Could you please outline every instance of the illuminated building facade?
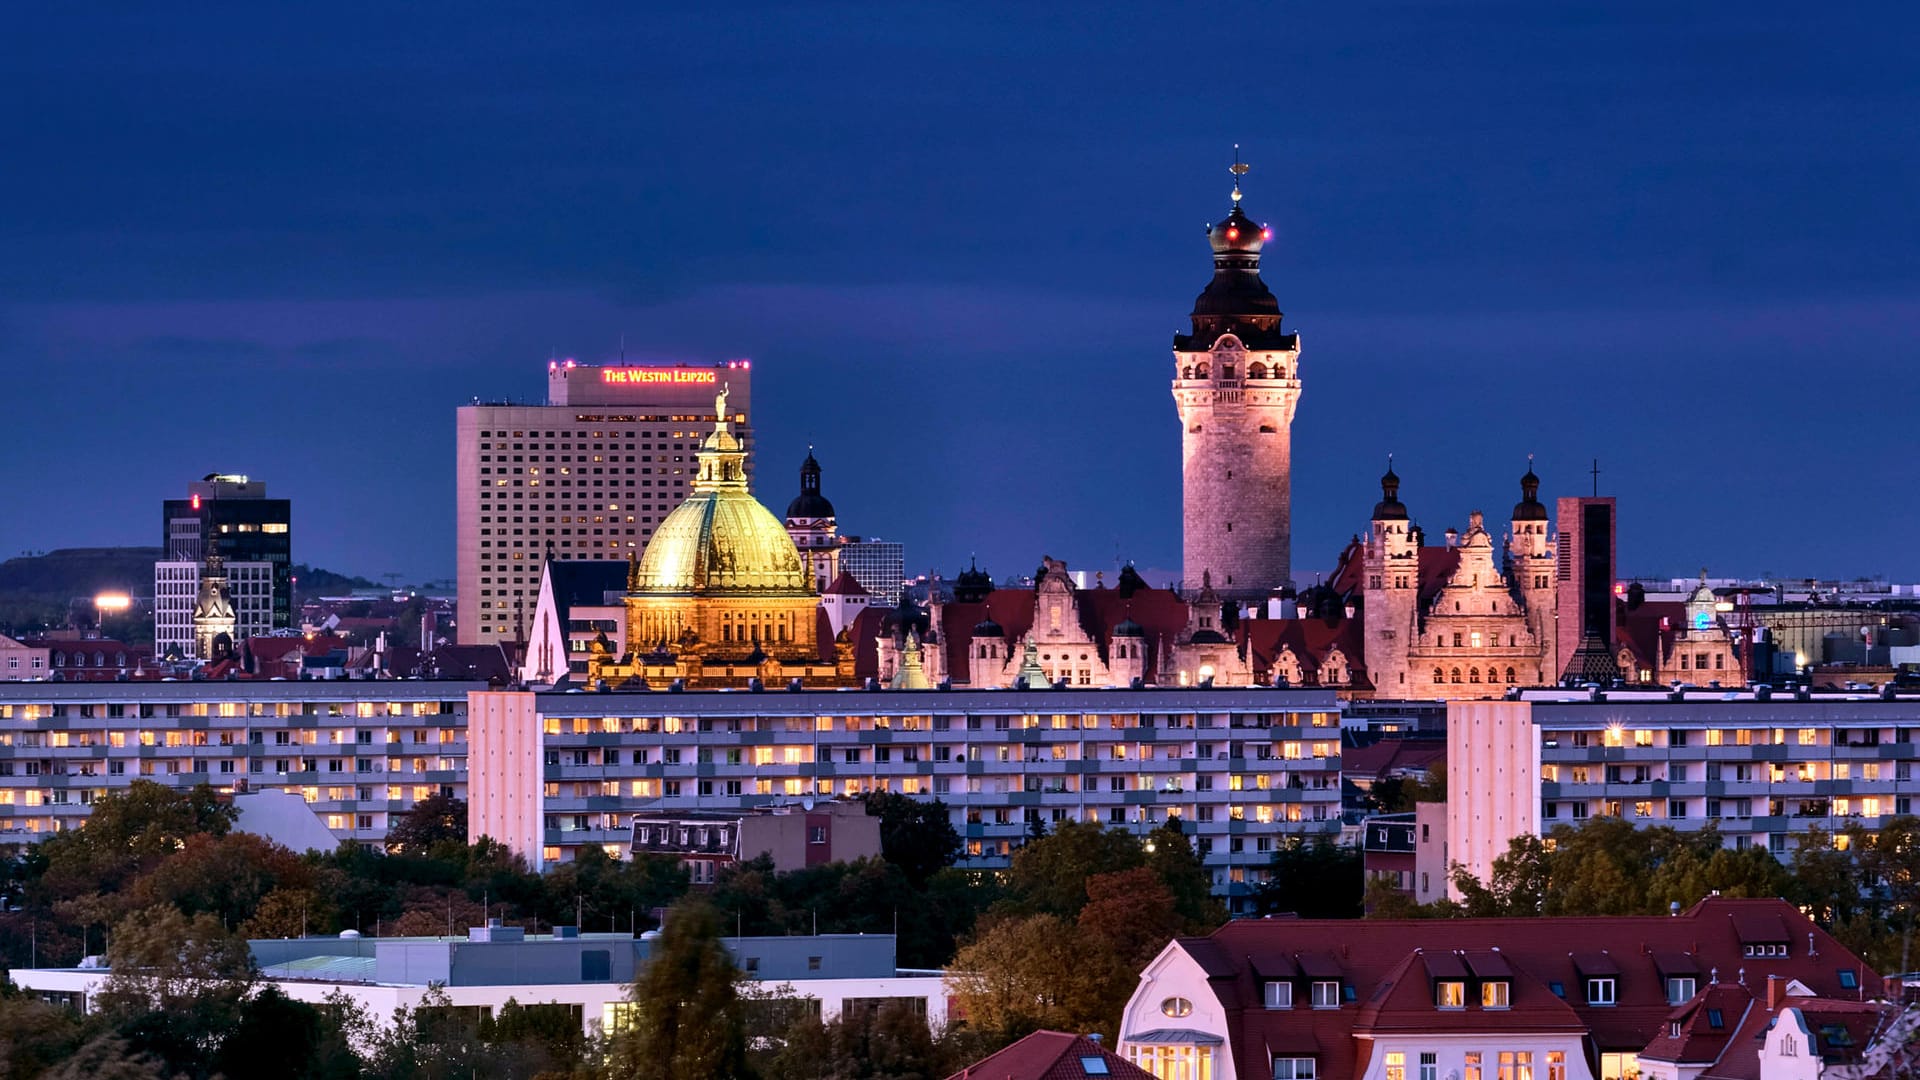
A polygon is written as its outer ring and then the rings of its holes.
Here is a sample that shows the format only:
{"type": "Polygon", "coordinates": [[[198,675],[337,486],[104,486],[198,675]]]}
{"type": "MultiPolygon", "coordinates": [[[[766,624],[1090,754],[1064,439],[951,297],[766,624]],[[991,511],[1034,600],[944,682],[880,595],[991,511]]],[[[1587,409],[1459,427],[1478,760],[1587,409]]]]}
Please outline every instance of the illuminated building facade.
{"type": "Polygon", "coordinates": [[[731,430],[745,450],[752,447],[750,365],[746,360],[706,366],[592,366],[567,361],[549,364],[546,404],[478,403],[458,409],[456,425],[457,634],[462,644],[523,640],[528,636],[547,559],[626,560],[637,555],[660,522],[689,495],[699,441],[713,426],[715,392],[727,387],[731,430]]]}
{"type": "Polygon", "coordinates": [[[1339,831],[1340,727],[1333,692],[1270,689],[791,691],[758,692],[559,693],[512,690],[476,691],[469,700],[469,831],[498,838],[537,864],[568,860],[590,845],[622,858],[632,847],[634,818],[687,811],[738,811],[784,802],[885,791],[943,800],[964,842],[965,866],[1001,867],[1034,826],[1081,820],[1146,833],[1176,817],[1209,868],[1215,888],[1240,910],[1285,837],[1339,831]]]}
{"type": "Polygon", "coordinates": [[[830,635],[821,634],[825,618],[811,571],[784,525],[753,497],[747,486],[748,449],[732,430],[727,388],[721,387],[713,410],[718,418],[699,445],[690,495],[662,521],[631,566],[624,598],[627,652],[622,656],[598,640],[589,655],[587,679],[622,686],[630,684],[746,686],[752,679],[783,685],[794,678],[813,685],[844,685],[852,680],[851,649],[836,651],[830,635]]]}
{"type": "Polygon", "coordinates": [[[229,652],[246,639],[292,626],[290,501],[266,498],[266,484],[241,475],[211,474],[189,485],[188,498],[163,501],[163,558],[155,564],[155,655],[215,660],[214,641],[224,638],[229,652]]]}
{"type": "Polygon", "coordinates": [[[1259,275],[1260,256],[1272,233],[1241,210],[1238,177],[1246,169],[1236,163],[1230,215],[1207,231],[1215,268],[1213,279],[1196,300],[1191,316],[1191,332],[1175,335],[1172,390],[1182,430],[1183,484],[1183,588],[1198,589],[1206,576],[1226,599],[1261,600],[1290,581],[1290,429],[1301,390],[1299,335],[1282,331],[1279,304],[1259,275]]]}
{"type": "Polygon", "coordinates": [[[1509,701],[1450,702],[1448,718],[1448,857],[1486,880],[1511,839],[1609,815],[1637,824],[1695,831],[1713,827],[1728,848],[1762,846],[1786,861],[1812,826],[1833,834],[1857,824],[1872,834],[1894,817],[1913,813],[1920,790],[1920,693],[1775,693],[1765,690],[1663,690],[1525,690],[1509,701]]]}
{"type": "Polygon", "coordinates": [[[205,782],[224,792],[283,790],[302,797],[338,840],[382,841],[392,820],[416,802],[442,790],[466,797],[466,695],[484,682],[416,680],[390,681],[239,681],[0,683],[0,837],[22,839],[75,826],[86,818],[95,799],[144,779],[184,790],[205,782]]]}
{"type": "Polygon", "coordinates": [[[1522,498],[1513,510],[1505,539],[1497,541],[1488,531],[1482,513],[1471,512],[1465,534],[1448,531],[1445,546],[1429,547],[1398,496],[1400,480],[1390,464],[1358,559],[1367,669],[1379,697],[1449,700],[1500,696],[1510,687],[1551,685],[1557,676],[1553,537],[1549,533],[1546,507],[1538,499],[1539,480],[1530,467],[1520,482],[1522,498]]]}

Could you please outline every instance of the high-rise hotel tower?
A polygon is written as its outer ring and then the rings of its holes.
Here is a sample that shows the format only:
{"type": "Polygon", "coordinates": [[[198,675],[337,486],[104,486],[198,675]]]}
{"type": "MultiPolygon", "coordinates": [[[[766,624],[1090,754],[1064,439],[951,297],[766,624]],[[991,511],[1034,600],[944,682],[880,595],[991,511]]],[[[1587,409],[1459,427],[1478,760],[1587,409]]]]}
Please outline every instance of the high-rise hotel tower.
{"type": "Polygon", "coordinates": [[[566,361],[549,364],[546,404],[478,403],[457,410],[457,624],[460,643],[516,641],[530,626],[537,607],[543,568],[547,559],[626,559],[638,555],[658,524],[689,495],[701,440],[714,429],[716,392],[725,387],[732,430],[744,448],[751,450],[749,361],[699,366],[592,366],[566,361]]]}
{"type": "Polygon", "coordinates": [[[1260,252],[1272,233],[1242,212],[1238,179],[1247,169],[1236,162],[1230,215],[1207,230],[1214,261],[1214,277],[1197,299],[1191,315],[1192,331],[1175,336],[1173,392],[1183,432],[1183,588],[1198,591],[1206,581],[1225,599],[1262,599],[1290,579],[1290,427],[1300,393],[1298,334],[1282,332],[1279,304],[1259,275],[1260,252]]]}

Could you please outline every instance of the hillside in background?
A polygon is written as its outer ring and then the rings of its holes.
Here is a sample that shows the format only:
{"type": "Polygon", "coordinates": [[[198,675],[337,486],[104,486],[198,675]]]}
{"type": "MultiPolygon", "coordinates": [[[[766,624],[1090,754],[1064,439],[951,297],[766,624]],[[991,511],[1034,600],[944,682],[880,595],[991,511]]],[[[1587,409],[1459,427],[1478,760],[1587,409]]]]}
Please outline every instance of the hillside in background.
{"type": "MultiPolygon", "coordinates": [[[[66,625],[71,603],[104,592],[126,592],[145,601],[131,618],[109,619],[101,629],[108,635],[134,644],[151,641],[150,603],[153,591],[153,564],[162,555],[159,547],[106,547],[59,549],[35,555],[17,557],[0,562],[0,632],[20,636],[66,625]]],[[[297,564],[292,569],[299,595],[339,595],[360,590],[384,590],[380,582],[297,564]]]]}

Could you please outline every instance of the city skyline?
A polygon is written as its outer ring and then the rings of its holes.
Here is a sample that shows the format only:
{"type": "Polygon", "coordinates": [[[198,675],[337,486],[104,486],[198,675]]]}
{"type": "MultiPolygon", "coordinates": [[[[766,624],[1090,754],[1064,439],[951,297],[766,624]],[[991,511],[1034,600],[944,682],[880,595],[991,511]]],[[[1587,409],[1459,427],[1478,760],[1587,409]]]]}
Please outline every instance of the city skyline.
{"type": "Polygon", "coordinates": [[[807,58],[784,46],[799,13],[762,11],[743,27],[695,16],[555,26],[535,41],[496,35],[497,25],[364,25],[305,26],[273,12],[68,25],[50,11],[28,16],[46,49],[5,66],[27,108],[10,142],[50,168],[0,177],[0,223],[20,257],[0,273],[0,357],[24,409],[10,432],[21,500],[39,509],[0,524],[0,551],[149,541],[150,507],[187,477],[224,470],[268,477],[301,521],[295,560],[375,577],[453,575],[453,408],[474,398],[539,400],[547,357],[703,362],[755,360],[758,498],[778,511],[813,444],[844,531],[904,541],[909,570],[1028,572],[1047,553],[1091,571],[1125,558],[1166,577],[1179,565],[1179,429],[1165,391],[1169,342],[1208,275],[1202,223],[1225,216],[1232,144],[1244,145],[1248,213],[1275,228],[1264,275],[1303,341],[1304,394],[1294,432],[1293,575],[1309,585],[1364,524],[1390,451],[1411,513],[1432,535],[1511,504],[1531,453],[1549,498],[1599,489],[1619,497],[1621,572],[1920,577],[1920,564],[1882,542],[1916,524],[1898,430],[1920,402],[1896,361],[1916,326],[1906,196],[1920,153],[1886,126],[1919,103],[1897,60],[1914,27],[1834,14],[1809,27],[1783,7],[1690,17],[1646,6],[1600,21],[1538,11],[1339,13],[1149,15],[1088,26],[1052,12],[989,28],[912,12],[826,23],[807,58]],[[1209,51],[1172,48],[1179,40],[1219,41],[1281,71],[1257,78],[1205,70],[1209,51]],[[726,34],[740,62],[723,73],[694,58],[726,34]],[[407,462],[393,485],[341,482],[407,462]],[[1819,497],[1820,527],[1786,516],[1819,497]]]}

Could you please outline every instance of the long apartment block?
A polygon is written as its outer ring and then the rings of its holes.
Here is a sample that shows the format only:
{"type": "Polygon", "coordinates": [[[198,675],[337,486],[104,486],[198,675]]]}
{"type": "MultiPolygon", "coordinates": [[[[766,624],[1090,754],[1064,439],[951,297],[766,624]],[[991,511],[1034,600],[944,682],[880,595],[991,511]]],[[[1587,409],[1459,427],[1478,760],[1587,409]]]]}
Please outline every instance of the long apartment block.
{"type": "Polygon", "coordinates": [[[1484,877],[1513,837],[1606,816],[1691,830],[1715,826],[1730,847],[1764,846],[1785,859],[1812,825],[1831,832],[1857,825],[1872,830],[1887,818],[1912,813],[1920,790],[1920,693],[1806,694],[1705,690],[1672,693],[1623,691],[1526,691],[1512,701],[1452,703],[1448,710],[1449,856],[1484,877]]]}
{"type": "Polygon", "coordinates": [[[470,831],[502,840],[537,864],[567,860],[589,845],[621,857],[632,848],[635,811],[732,810],[885,790],[947,802],[971,867],[999,868],[1034,827],[1082,820],[1146,833],[1176,817],[1212,871],[1216,891],[1238,902],[1258,883],[1281,837],[1337,832],[1340,824],[1340,733],[1338,703],[1331,691],[1195,688],[1154,690],[721,691],[602,693],[489,690],[471,694],[468,780],[470,831]]]}
{"type": "Polygon", "coordinates": [[[280,789],[302,796],[339,840],[383,840],[391,818],[437,791],[466,796],[467,694],[485,684],[468,681],[313,681],[267,682],[182,681],[110,683],[0,683],[0,835],[19,839],[74,826],[86,817],[95,799],[142,778],[185,789],[204,782],[229,793],[280,789]]]}

